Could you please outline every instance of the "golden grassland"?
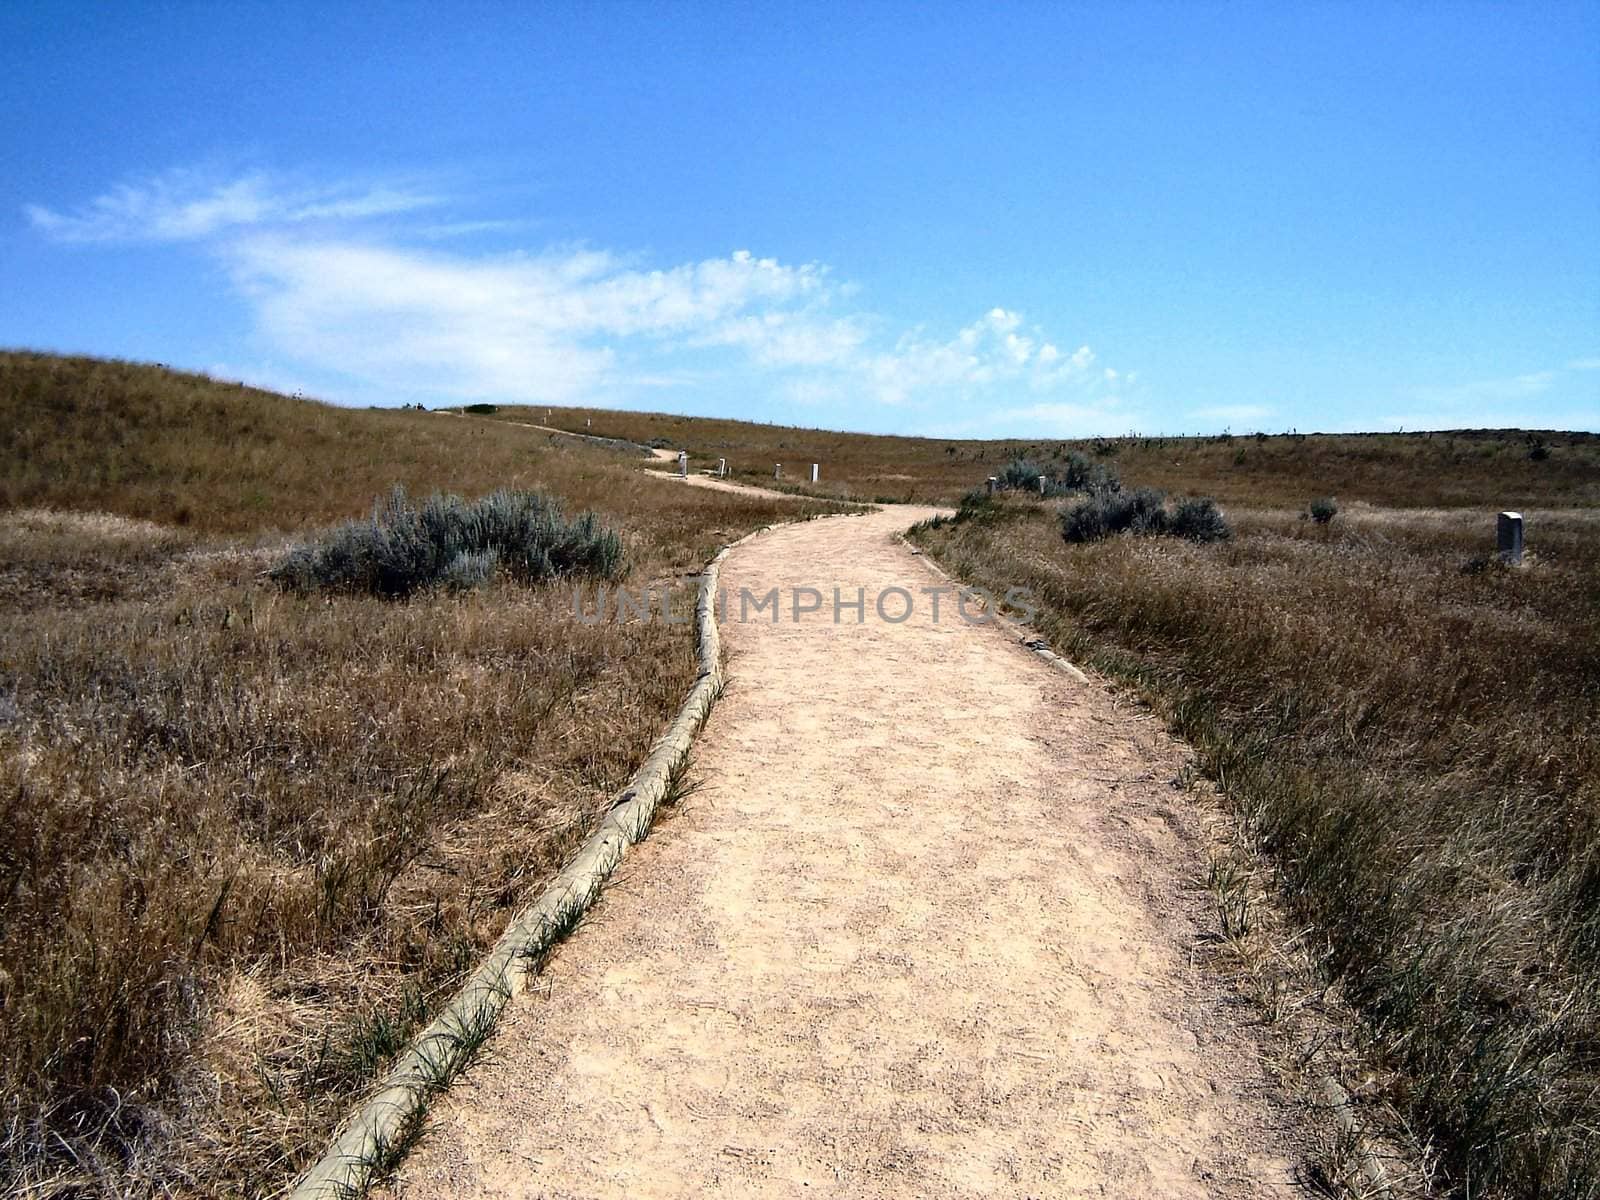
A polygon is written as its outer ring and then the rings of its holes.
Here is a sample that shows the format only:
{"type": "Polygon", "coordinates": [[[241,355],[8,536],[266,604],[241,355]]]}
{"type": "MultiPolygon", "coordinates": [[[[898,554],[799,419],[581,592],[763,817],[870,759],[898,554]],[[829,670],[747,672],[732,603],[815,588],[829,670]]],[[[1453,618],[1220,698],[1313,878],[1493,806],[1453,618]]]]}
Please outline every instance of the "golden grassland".
{"type": "Polygon", "coordinates": [[[1221,504],[1302,508],[1319,495],[1333,495],[1340,501],[1411,508],[1487,505],[1496,508],[1600,506],[1600,436],[1581,433],[1511,431],[1352,435],[1222,435],[1214,437],[979,441],[875,436],[663,414],[553,407],[502,407],[493,419],[547,423],[560,428],[689,451],[695,470],[715,465],[717,458],[727,458],[736,479],[771,486],[774,465],[782,462],[787,489],[851,500],[953,503],[1019,455],[1052,467],[1075,451],[1116,469],[1127,484],[1215,497],[1221,504]],[[821,464],[821,483],[809,486],[809,465],[821,464]]]}
{"type": "MultiPolygon", "coordinates": [[[[366,511],[391,485],[476,496],[502,486],[548,489],[621,533],[635,584],[679,579],[747,529],[825,507],[694,490],[638,471],[638,455],[516,427],[546,420],[540,405],[477,416],[343,410],[145,366],[0,352],[0,783],[8,802],[0,854],[0,1189],[67,1195],[273,1194],[307,1158],[347,1104],[592,825],[683,694],[694,669],[684,626],[578,623],[560,586],[423,594],[405,603],[283,594],[260,576],[297,536],[366,511]]],[[[1443,1191],[1540,1197],[1600,1195],[1600,742],[1600,438],[1530,432],[986,442],[874,437],[652,414],[552,408],[553,426],[690,451],[697,469],[727,456],[737,478],[770,486],[773,462],[785,463],[786,486],[827,498],[955,501],[1020,453],[1050,465],[1084,453],[1134,484],[1218,497],[1236,536],[1215,546],[1130,537],[1067,547],[1050,504],[1013,497],[917,537],[948,567],[973,583],[1033,590],[1042,631],[1067,654],[1139,689],[1195,744],[1233,806],[1241,835],[1271,869],[1328,978],[1359,1010],[1375,1071],[1370,1086],[1433,1146],[1443,1191]],[[1531,565],[1506,571],[1492,560],[1494,510],[1527,509],[1531,565]],[[1316,496],[1336,496],[1343,511],[1326,527],[1298,516],[1316,496]]]]}
{"type": "Polygon", "coordinates": [[[0,1191],[63,1195],[271,1195],[305,1162],[350,1102],[593,826],[681,701],[696,669],[689,627],[653,622],[581,624],[561,585],[425,594],[408,602],[284,594],[260,576],[300,534],[365,512],[393,484],[478,495],[501,486],[539,487],[598,514],[624,538],[633,585],[679,581],[724,543],[755,527],[816,512],[824,506],[713,493],[643,476],[633,459],[501,425],[415,413],[342,410],[146,366],[0,353],[0,791],[7,805],[0,846],[0,1191]]]}
{"type": "Polygon", "coordinates": [[[1528,566],[1506,570],[1492,556],[1495,488],[1478,509],[1384,509],[1355,504],[1323,527],[1288,510],[1231,509],[1233,540],[1212,545],[1125,536],[1086,546],[1063,544],[1054,505],[1013,499],[969,508],[965,519],[919,529],[914,538],[958,576],[993,589],[1028,587],[1042,608],[1036,626],[1063,654],[1138,688],[1193,745],[1226,792],[1242,836],[1268,860],[1326,976],[1361,1013],[1373,1074],[1366,1100],[1391,1104],[1434,1149],[1443,1193],[1540,1197],[1600,1196],[1600,510],[1530,510],[1528,566]]]}

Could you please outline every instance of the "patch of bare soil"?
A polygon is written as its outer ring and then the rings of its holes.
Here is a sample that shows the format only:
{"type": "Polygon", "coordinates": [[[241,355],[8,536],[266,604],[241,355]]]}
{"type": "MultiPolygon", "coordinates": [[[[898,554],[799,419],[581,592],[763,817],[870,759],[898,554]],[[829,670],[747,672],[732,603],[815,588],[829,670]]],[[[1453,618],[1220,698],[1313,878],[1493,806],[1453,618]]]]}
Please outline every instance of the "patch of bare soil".
{"type": "MultiPolygon", "coordinates": [[[[943,586],[894,536],[926,511],[903,509],[788,526],[741,546],[724,567],[731,683],[695,752],[703,787],[630,856],[583,928],[556,954],[537,986],[512,1007],[488,1054],[439,1104],[424,1140],[387,1191],[391,1197],[987,1196],[1244,1197],[1291,1194],[1304,1149],[1296,1104],[1273,1084],[1219,983],[1190,954],[1204,926],[1205,827],[1174,783],[1187,757],[1151,716],[1049,667],[995,627],[965,623],[948,593],[934,621],[928,587],[943,586]],[[760,597],[776,585],[784,611],[740,621],[740,589],[760,597]],[[874,599],[898,586],[914,601],[909,620],[882,620],[874,599]],[[823,610],[792,621],[791,588],[820,590],[823,610]],[[835,586],[850,603],[865,588],[865,619],[832,608],[835,586]]],[[[884,610],[898,617],[905,600],[890,593],[884,610]]]]}

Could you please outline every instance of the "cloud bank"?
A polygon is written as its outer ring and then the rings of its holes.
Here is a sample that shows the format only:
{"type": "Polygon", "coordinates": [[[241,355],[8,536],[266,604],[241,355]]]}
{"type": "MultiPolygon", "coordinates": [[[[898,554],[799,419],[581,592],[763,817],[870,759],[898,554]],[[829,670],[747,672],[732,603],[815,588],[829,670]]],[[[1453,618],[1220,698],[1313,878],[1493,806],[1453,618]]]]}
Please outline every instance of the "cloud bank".
{"type": "Polygon", "coordinates": [[[1046,432],[1087,432],[1124,419],[1122,395],[1132,378],[1099,365],[1090,347],[1061,342],[1005,306],[987,306],[966,325],[943,333],[920,326],[895,331],[883,316],[853,307],[854,288],[839,282],[824,263],[783,261],[744,251],[656,268],[634,256],[581,245],[512,252],[461,249],[478,232],[513,233],[521,222],[477,219],[448,194],[407,182],[309,182],[258,172],[223,179],[199,170],[177,170],[119,186],[73,209],[27,206],[28,222],[44,238],[77,245],[188,244],[222,263],[239,297],[248,305],[262,346],[282,360],[278,373],[309,370],[352,381],[365,396],[625,405],[645,393],[744,382],[797,404],[840,406],[964,405],[977,429],[1020,414],[1046,432]]]}

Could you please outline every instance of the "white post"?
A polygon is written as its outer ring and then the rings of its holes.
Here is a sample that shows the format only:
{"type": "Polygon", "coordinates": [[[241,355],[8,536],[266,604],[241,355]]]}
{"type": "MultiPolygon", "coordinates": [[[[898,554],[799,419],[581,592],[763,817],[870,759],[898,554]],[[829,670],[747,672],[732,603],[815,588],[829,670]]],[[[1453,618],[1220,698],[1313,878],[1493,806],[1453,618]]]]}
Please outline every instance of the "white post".
{"type": "Polygon", "coordinates": [[[815,463],[811,464],[810,478],[810,482],[815,483],[819,481],[819,465],[815,463]]]}
{"type": "Polygon", "coordinates": [[[727,473],[727,460],[724,458],[719,458],[718,463],[718,468],[717,472],[719,478],[725,478],[727,473]]]}
{"type": "Polygon", "coordinates": [[[1047,495],[1048,476],[1042,475],[1038,477],[1039,492],[1041,496],[1047,495]]]}
{"type": "Polygon", "coordinates": [[[987,480],[987,491],[989,495],[994,495],[998,488],[998,477],[990,476],[987,480]]]}
{"type": "Polygon", "coordinates": [[[1498,514],[1497,531],[1499,556],[1504,563],[1513,566],[1521,565],[1523,560],[1524,540],[1524,524],[1522,513],[1506,511],[1498,514]]]}
{"type": "Polygon", "coordinates": [[[782,477],[782,466],[780,462],[779,464],[775,464],[774,473],[774,479],[779,481],[782,477]]]}
{"type": "Polygon", "coordinates": [[[679,476],[686,478],[687,474],[688,456],[686,451],[680,451],[678,457],[679,476]]]}
{"type": "Polygon", "coordinates": [[[586,418],[585,425],[586,423],[586,428],[592,428],[592,418],[586,418]]]}

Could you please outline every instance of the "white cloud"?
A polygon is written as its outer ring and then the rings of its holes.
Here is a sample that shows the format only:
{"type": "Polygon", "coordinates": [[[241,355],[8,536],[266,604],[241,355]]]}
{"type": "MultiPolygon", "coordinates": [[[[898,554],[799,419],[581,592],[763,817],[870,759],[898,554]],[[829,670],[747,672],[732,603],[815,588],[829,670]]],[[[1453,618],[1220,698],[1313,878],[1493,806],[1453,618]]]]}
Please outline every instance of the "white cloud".
{"type": "Polygon", "coordinates": [[[808,322],[781,307],[825,292],[823,272],[814,266],[788,266],[742,252],[664,270],[637,270],[602,252],[578,248],[540,254],[474,258],[347,241],[307,241],[276,234],[242,238],[223,252],[242,291],[253,301],[262,332],[284,354],[409,392],[430,390],[457,397],[566,401],[586,398],[603,385],[658,385],[663,372],[647,363],[648,353],[677,343],[745,346],[759,360],[793,364],[832,359],[852,342],[850,334],[808,322]]]}
{"type": "Polygon", "coordinates": [[[36,204],[23,209],[34,228],[53,240],[76,243],[195,241],[208,238],[226,230],[271,224],[288,225],[310,222],[342,222],[409,212],[441,203],[441,198],[398,185],[297,184],[260,171],[227,181],[201,170],[177,169],[136,182],[122,184],[69,212],[59,212],[36,204]]]}
{"type": "Polygon", "coordinates": [[[313,240],[277,233],[239,238],[223,251],[240,287],[255,305],[260,327],[281,353],[389,386],[483,399],[593,400],[601,391],[642,387],[674,376],[667,361],[679,354],[728,349],[739,351],[750,366],[788,375],[783,393],[813,403],[852,396],[894,405],[936,397],[969,397],[1002,388],[1092,390],[1106,384],[1087,345],[1065,355],[1015,313],[996,308],[944,340],[909,332],[887,347],[875,346],[876,318],[833,312],[840,296],[826,269],[816,264],[792,265],[742,252],[662,270],[644,270],[606,252],[572,247],[531,255],[475,257],[347,240],[313,240]]]}
{"type": "Polygon", "coordinates": [[[1595,428],[1600,419],[1600,397],[1593,393],[1593,380],[1576,377],[1600,367],[1600,359],[1579,359],[1567,363],[1563,369],[1549,369],[1508,376],[1412,389],[1402,396],[1396,409],[1379,420],[1383,427],[1397,429],[1515,428],[1595,428]]]}
{"type": "Polygon", "coordinates": [[[919,332],[902,335],[892,350],[868,356],[858,365],[878,401],[895,405],[932,392],[967,395],[1002,386],[1047,390],[1064,386],[1092,387],[1097,381],[1088,373],[1096,358],[1087,345],[1065,356],[1037,330],[1021,335],[1022,315],[996,307],[946,341],[930,340],[919,332]]]}
{"type": "Polygon", "coordinates": [[[309,184],[259,172],[229,180],[199,171],[171,171],[111,191],[70,212],[30,205],[27,214],[38,232],[52,240],[83,243],[194,242],[219,258],[252,312],[261,344],[254,348],[281,376],[344,382],[343,395],[621,404],[637,390],[698,386],[759,371],[767,393],[814,405],[961,403],[983,407],[1015,397],[1034,397],[1039,420],[1063,419],[1070,408],[1129,385],[1134,375],[1100,367],[1088,345],[1069,352],[1017,311],[993,305],[968,325],[940,335],[919,327],[894,336],[881,316],[853,309],[858,289],[817,263],[789,263],[745,251],[654,269],[632,258],[585,246],[554,246],[535,253],[485,253],[468,239],[527,228],[526,221],[479,220],[450,210],[441,197],[401,184],[309,184]]]}

